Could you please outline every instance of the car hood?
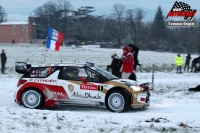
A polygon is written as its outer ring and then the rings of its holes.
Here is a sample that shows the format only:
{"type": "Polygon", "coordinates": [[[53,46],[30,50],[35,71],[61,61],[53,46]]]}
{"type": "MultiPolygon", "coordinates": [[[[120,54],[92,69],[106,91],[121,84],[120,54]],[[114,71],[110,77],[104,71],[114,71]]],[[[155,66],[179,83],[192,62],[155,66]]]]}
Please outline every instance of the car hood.
{"type": "Polygon", "coordinates": [[[133,80],[127,79],[116,79],[111,81],[122,83],[128,86],[133,85],[138,85],[138,82],[133,80]]]}

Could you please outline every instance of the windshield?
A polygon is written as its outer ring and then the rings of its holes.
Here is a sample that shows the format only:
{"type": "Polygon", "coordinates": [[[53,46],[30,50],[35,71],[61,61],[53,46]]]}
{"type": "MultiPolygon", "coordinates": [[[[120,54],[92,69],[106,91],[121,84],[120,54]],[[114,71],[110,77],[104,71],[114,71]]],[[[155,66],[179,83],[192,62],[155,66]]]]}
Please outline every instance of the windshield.
{"type": "Polygon", "coordinates": [[[89,67],[93,70],[96,71],[105,77],[110,80],[117,79],[119,78],[113,75],[107,71],[103,69],[96,66],[91,66],[93,67],[89,67]]]}

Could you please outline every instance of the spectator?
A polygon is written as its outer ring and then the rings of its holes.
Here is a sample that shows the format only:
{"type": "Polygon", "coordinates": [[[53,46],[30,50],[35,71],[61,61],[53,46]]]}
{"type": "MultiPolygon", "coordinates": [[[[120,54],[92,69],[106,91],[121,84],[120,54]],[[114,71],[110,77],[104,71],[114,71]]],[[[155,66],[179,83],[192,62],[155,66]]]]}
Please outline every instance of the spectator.
{"type": "Polygon", "coordinates": [[[122,64],[122,72],[121,70],[122,74],[122,78],[124,78],[128,79],[133,72],[134,70],[134,64],[133,66],[134,62],[134,58],[130,51],[131,50],[127,47],[129,46],[125,46],[124,48],[123,46],[123,54],[121,58],[122,64]]]}
{"type": "Polygon", "coordinates": [[[133,73],[129,76],[129,79],[136,81],[137,80],[135,72],[131,72],[133,73]]]}
{"type": "Polygon", "coordinates": [[[111,70],[113,75],[117,76],[117,77],[121,78],[120,68],[121,66],[121,62],[119,58],[115,52],[111,53],[111,55],[112,60],[111,65],[109,65],[107,66],[107,70],[108,72],[110,68],[111,70]]]}
{"type": "Polygon", "coordinates": [[[199,85],[194,88],[189,88],[189,91],[194,91],[195,92],[200,91],[200,85],[199,85]]]}
{"type": "Polygon", "coordinates": [[[3,48],[1,55],[1,73],[4,74],[5,74],[5,66],[7,59],[6,55],[4,51],[4,50],[3,48]]]}
{"type": "Polygon", "coordinates": [[[85,43],[83,40],[82,45],[82,46],[86,44],[85,43]]]}
{"type": "Polygon", "coordinates": [[[175,59],[175,61],[177,68],[177,73],[183,73],[181,71],[183,63],[183,60],[179,52],[175,59]]]}
{"type": "Polygon", "coordinates": [[[184,67],[184,71],[185,71],[187,67],[187,71],[189,71],[189,67],[190,61],[191,58],[190,53],[186,56],[185,66],[184,67]]]}
{"type": "Polygon", "coordinates": [[[43,45],[47,44],[46,43],[45,39],[43,42],[43,45]]]}
{"type": "Polygon", "coordinates": [[[138,58],[139,48],[136,46],[132,44],[129,44],[128,46],[131,52],[134,57],[134,69],[136,72],[137,66],[137,65],[141,66],[141,64],[139,64],[138,58]]]}
{"type": "Polygon", "coordinates": [[[200,64],[200,56],[198,57],[193,59],[191,68],[191,72],[193,72],[193,68],[195,73],[197,70],[197,66],[195,65],[199,62],[200,64]]]}

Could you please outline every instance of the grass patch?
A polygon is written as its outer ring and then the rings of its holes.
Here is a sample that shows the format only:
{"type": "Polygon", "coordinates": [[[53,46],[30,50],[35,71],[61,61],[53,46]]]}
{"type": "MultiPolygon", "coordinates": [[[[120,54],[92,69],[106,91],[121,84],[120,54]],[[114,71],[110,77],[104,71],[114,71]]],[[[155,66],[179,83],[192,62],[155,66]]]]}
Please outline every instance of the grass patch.
{"type": "Polygon", "coordinates": [[[59,125],[55,127],[57,128],[55,129],[61,130],[63,128],[59,125]]]}
{"type": "Polygon", "coordinates": [[[106,131],[102,128],[97,129],[100,131],[98,132],[102,132],[106,131]]]}

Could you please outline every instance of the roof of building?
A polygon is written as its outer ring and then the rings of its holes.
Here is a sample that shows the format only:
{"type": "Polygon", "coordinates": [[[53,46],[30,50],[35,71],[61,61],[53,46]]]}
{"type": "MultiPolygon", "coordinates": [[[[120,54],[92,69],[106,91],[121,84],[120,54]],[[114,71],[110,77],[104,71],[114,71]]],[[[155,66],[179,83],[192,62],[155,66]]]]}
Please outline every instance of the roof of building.
{"type": "MultiPolygon", "coordinates": [[[[7,21],[9,22],[4,22],[0,23],[0,25],[23,25],[21,24],[25,25],[28,25],[28,21],[7,21]]],[[[33,25],[36,25],[34,22],[33,25]]]]}
{"type": "Polygon", "coordinates": [[[0,23],[0,25],[15,25],[28,24],[28,21],[7,21],[9,22],[4,22],[0,23]]]}

